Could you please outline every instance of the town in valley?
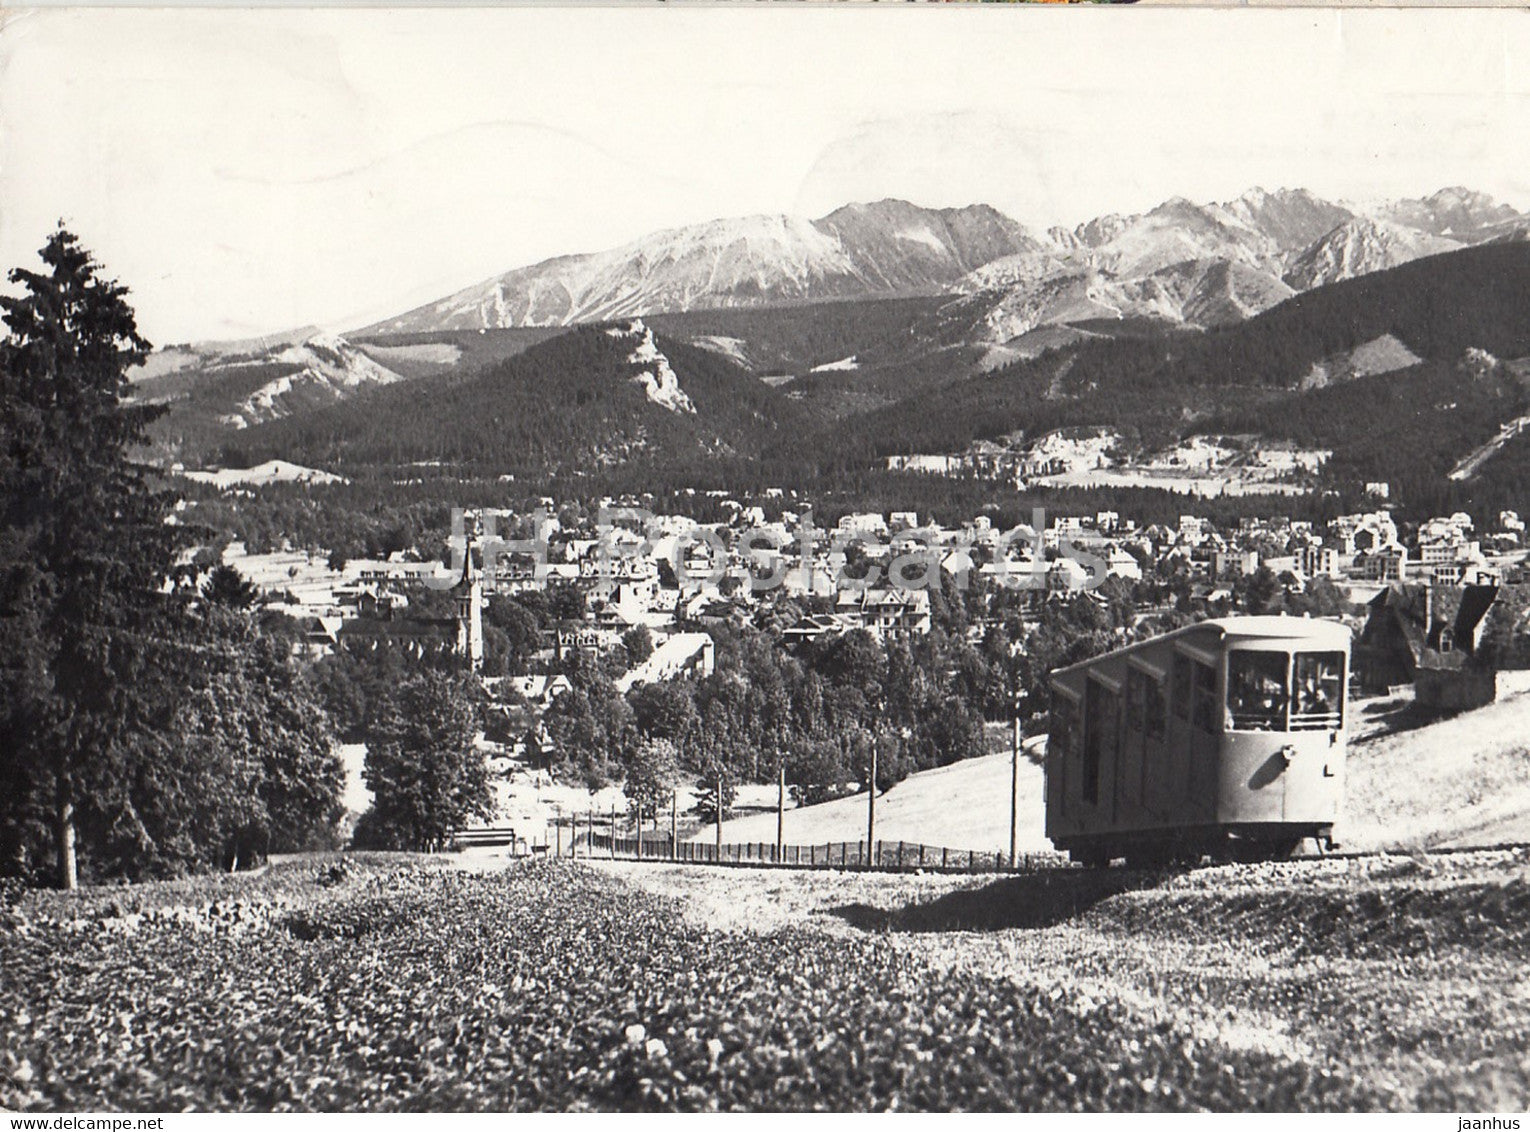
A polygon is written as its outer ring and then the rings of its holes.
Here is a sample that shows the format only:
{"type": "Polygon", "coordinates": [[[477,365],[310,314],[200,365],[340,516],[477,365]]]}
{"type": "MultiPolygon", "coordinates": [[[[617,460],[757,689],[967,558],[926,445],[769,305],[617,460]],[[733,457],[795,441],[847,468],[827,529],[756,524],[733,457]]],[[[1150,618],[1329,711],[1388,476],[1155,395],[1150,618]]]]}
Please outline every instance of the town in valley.
{"type": "Polygon", "coordinates": [[[1124,37],[1101,10],[760,4],[743,7],[276,8],[173,13],[117,7],[7,13],[0,47],[0,397],[0,1108],[59,1125],[75,1112],[760,1112],[1444,1112],[1464,1129],[1519,1128],[1530,1091],[1530,282],[1529,23],[1508,9],[1141,7],[1124,37]]]}

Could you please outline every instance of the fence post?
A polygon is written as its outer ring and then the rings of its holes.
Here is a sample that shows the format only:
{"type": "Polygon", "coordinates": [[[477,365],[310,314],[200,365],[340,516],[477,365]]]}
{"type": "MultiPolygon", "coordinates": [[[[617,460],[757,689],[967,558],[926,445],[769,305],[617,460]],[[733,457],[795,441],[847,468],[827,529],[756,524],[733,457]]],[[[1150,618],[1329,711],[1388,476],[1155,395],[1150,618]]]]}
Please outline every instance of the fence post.
{"type": "Polygon", "coordinates": [[[775,853],[775,860],[779,863],[784,863],[784,803],[786,787],[786,772],[783,758],[779,765],[778,797],[777,804],[777,823],[775,853]]]}
{"type": "Polygon", "coordinates": [[[1017,686],[1015,697],[1012,744],[1010,795],[1010,812],[1009,865],[1013,869],[1016,862],[1017,848],[1019,796],[1019,765],[1021,745],[1020,694],[1017,686]]]}
{"type": "Polygon", "coordinates": [[[872,843],[875,836],[875,811],[878,765],[878,744],[875,732],[873,732],[871,742],[871,754],[868,797],[868,826],[867,847],[868,851],[872,849],[872,843]]]}
{"type": "Polygon", "coordinates": [[[948,859],[949,851],[948,847],[942,847],[941,858],[941,865],[942,869],[948,868],[948,859]]]}
{"type": "Polygon", "coordinates": [[[671,827],[671,860],[678,859],[678,837],[677,833],[678,823],[678,788],[672,790],[671,827]]]}

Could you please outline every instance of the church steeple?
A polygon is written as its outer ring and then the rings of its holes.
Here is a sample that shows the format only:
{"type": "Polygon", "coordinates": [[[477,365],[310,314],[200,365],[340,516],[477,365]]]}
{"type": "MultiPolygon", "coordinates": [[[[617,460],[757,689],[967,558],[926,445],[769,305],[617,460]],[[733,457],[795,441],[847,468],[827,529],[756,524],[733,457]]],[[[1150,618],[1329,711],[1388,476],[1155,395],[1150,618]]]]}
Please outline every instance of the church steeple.
{"type": "Polygon", "coordinates": [[[453,590],[457,606],[457,652],[466,659],[470,670],[476,673],[482,669],[484,648],[482,619],[483,595],[482,579],[475,563],[474,552],[477,539],[477,523],[475,518],[472,527],[464,533],[463,573],[453,590]]]}

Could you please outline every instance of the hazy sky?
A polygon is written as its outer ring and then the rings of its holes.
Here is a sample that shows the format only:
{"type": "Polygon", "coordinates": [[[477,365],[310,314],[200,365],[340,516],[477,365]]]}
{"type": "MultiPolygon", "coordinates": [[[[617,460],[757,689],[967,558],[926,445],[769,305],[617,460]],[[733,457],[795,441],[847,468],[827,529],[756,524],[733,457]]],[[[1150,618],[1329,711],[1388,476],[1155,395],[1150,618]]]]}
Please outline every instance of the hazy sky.
{"type": "Polygon", "coordinates": [[[1224,200],[1253,185],[1303,187],[1347,199],[1420,194],[1461,183],[1530,208],[1530,14],[1518,11],[1056,9],[923,6],[210,11],[85,9],[7,14],[0,56],[0,264],[26,263],[61,216],[133,292],[141,327],[154,342],[251,335],[314,322],[343,330],[547,256],[616,245],[660,227],[763,211],[818,216],[845,202],[897,196],[935,207],[985,201],[1028,223],[1076,222],[1106,211],[1140,211],[1171,195],[1224,200]]]}

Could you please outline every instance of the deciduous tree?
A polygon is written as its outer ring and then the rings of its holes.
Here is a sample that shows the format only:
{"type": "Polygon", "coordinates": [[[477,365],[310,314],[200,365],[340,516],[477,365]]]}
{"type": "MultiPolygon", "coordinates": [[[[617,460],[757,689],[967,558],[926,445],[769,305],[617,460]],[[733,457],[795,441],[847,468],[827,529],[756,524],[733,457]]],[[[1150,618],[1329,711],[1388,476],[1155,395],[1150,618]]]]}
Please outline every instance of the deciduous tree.
{"type": "Polygon", "coordinates": [[[357,824],[356,843],[365,847],[427,851],[442,849],[452,832],[474,819],[485,819],[493,814],[493,800],[485,757],[475,744],[479,713],[472,677],[422,670],[410,678],[391,699],[369,729],[364,779],[374,797],[373,806],[357,824]]]}

